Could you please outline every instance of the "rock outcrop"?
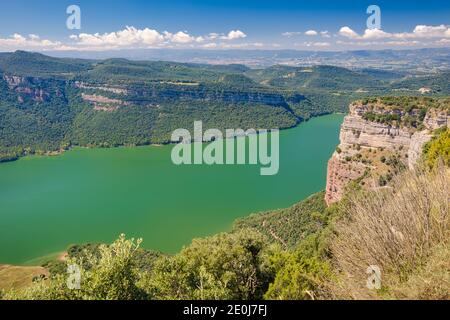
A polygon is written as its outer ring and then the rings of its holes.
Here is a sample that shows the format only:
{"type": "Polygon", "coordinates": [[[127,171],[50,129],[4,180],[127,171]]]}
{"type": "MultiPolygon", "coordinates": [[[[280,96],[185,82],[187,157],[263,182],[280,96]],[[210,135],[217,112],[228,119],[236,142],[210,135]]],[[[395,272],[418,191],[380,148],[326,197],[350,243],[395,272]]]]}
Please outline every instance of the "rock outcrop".
{"type": "Polygon", "coordinates": [[[345,118],[340,130],[340,144],[328,162],[327,182],[325,200],[328,205],[340,200],[344,194],[346,186],[352,181],[357,181],[366,187],[373,188],[385,186],[400,165],[412,169],[420,158],[424,145],[432,138],[434,130],[443,126],[448,126],[449,118],[447,109],[428,108],[425,116],[421,118],[418,110],[414,109],[407,111],[390,106],[356,103],[351,104],[349,113],[345,118]],[[394,115],[385,119],[396,119],[396,121],[378,121],[366,119],[369,112],[376,119],[381,119],[377,115],[385,116],[394,115]],[[406,126],[402,120],[406,117],[417,120],[414,126],[406,126]]]}

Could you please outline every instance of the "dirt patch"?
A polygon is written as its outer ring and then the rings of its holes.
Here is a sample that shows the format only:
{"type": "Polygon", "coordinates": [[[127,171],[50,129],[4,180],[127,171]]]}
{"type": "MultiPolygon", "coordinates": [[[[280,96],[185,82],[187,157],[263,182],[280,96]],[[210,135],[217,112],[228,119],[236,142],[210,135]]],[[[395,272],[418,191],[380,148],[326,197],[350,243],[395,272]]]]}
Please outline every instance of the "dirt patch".
{"type": "Polygon", "coordinates": [[[48,270],[42,267],[26,266],[18,266],[4,265],[0,265],[0,290],[6,290],[23,288],[31,285],[34,277],[38,277],[42,275],[49,276],[48,270]]]}

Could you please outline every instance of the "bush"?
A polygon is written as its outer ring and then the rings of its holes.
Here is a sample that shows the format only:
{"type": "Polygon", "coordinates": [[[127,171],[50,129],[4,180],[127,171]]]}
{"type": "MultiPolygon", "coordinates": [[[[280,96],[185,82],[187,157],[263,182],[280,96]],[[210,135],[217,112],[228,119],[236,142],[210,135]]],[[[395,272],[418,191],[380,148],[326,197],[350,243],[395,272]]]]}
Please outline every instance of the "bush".
{"type": "Polygon", "coordinates": [[[32,286],[23,290],[15,291],[8,293],[5,297],[6,299],[37,300],[139,300],[147,297],[144,291],[138,287],[139,275],[135,263],[135,255],[139,247],[141,240],[134,241],[134,239],[126,240],[123,234],[114,243],[108,246],[103,244],[99,246],[100,254],[100,258],[92,256],[87,257],[91,266],[89,270],[84,269],[82,259],[68,259],[68,265],[76,264],[80,268],[81,274],[81,278],[80,289],[69,289],[65,275],[59,274],[50,280],[39,281],[32,286]]]}
{"type": "Polygon", "coordinates": [[[447,127],[442,129],[439,129],[436,135],[430,142],[425,145],[424,150],[424,156],[426,164],[431,168],[435,167],[439,161],[443,161],[446,166],[450,166],[450,131],[447,127]]]}
{"type": "Polygon", "coordinates": [[[389,190],[379,190],[364,194],[354,194],[350,196],[349,202],[346,208],[347,216],[336,224],[336,235],[332,243],[332,252],[334,261],[343,280],[340,287],[336,285],[334,290],[337,297],[361,299],[370,298],[377,298],[384,292],[388,292],[400,283],[405,283],[411,275],[423,266],[436,247],[449,242],[450,216],[450,203],[447,198],[450,193],[450,169],[440,167],[431,172],[417,169],[413,172],[406,172],[394,179],[393,188],[389,190]],[[370,290],[366,287],[367,276],[366,271],[370,265],[376,265],[382,270],[382,281],[383,287],[381,292],[370,290]]]}
{"type": "Polygon", "coordinates": [[[274,281],[270,286],[265,296],[266,299],[275,300],[313,300],[319,297],[323,298],[326,295],[325,284],[332,276],[331,267],[328,262],[319,259],[315,257],[306,257],[298,253],[294,253],[284,257],[283,267],[276,273],[276,277],[274,281]]]}
{"type": "Polygon", "coordinates": [[[261,299],[268,286],[270,278],[260,267],[262,260],[263,249],[267,246],[265,240],[261,234],[250,229],[245,229],[234,233],[223,233],[209,238],[194,240],[190,246],[184,249],[178,254],[172,257],[166,257],[156,262],[153,270],[144,277],[142,285],[153,299],[220,299],[248,300],[261,299]]]}

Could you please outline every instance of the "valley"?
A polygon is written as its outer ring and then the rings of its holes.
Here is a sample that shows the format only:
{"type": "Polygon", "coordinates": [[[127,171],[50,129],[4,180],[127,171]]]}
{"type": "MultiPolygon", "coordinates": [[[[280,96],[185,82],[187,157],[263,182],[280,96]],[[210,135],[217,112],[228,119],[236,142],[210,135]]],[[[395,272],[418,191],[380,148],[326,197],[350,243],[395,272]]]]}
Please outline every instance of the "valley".
{"type": "MultiPolygon", "coordinates": [[[[35,297],[58,299],[110,298],[127,299],[302,299],[430,297],[448,298],[448,288],[443,280],[423,283],[420,276],[429,271],[438,279],[445,278],[445,269],[438,266],[449,252],[446,246],[448,225],[448,154],[449,72],[432,59],[427,71],[412,63],[409,68],[371,69],[365,63],[361,68],[297,63],[250,68],[239,64],[219,65],[158,61],[139,61],[113,58],[104,60],[56,58],[36,53],[18,51],[0,54],[0,163],[0,197],[2,222],[0,226],[0,289],[27,287],[31,281],[38,282],[27,291],[0,293],[0,298],[35,297]],[[171,160],[171,135],[176,128],[191,128],[195,121],[202,121],[204,131],[213,128],[223,132],[228,128],[285,129],[280,131],[280,160],[276,175],[261,176],[259,166],[252,162],[245,166],[211,166],[209,161],[193,166],[177,166],[171,160]],[[84,269],[88,284],[79,292],[67,291],[63,277],[67,261],[78,261],[84,269]],[[386,290],[372,291],[360,287],[367,274],[360,272],[374,261],[386,268],[386,290]],[[103,289],[110,273],[97,275],[98,270],[109,270],[111,266],[128,280],[118,282],[119,290],[103,289]]],[[[197,139],[192,148],[212,147],[205,139],[197,139]]],[[[249,149],[252,137],[239,137],[249,149]]]]}
{"type": "Polygon", "coordinates": [[[429,76],[413,77],[402,73],[389,75],[382,71],[354,70],[330,66],[295,67],[276,65],[261,69],[252,69],[243,65],[213,65],[156,61],[133,61],[124,59],[90,60],[51,57],[36,53],[19,51],[12,53],[0,53],[0,161],[10,161],[25,155],[64,151],[75,146],[106,147],[170,143],[170,134],[174,129],[190,127],[194,121],[203,121],[205,128],[217,128],[221,130],[228,128],[291,128],[312,117],[337,112],[346,112],[348,104],[352,101],[366,96],[395,95],[445,95],[449,93],[448,72],[438,71],[429,76]]]}

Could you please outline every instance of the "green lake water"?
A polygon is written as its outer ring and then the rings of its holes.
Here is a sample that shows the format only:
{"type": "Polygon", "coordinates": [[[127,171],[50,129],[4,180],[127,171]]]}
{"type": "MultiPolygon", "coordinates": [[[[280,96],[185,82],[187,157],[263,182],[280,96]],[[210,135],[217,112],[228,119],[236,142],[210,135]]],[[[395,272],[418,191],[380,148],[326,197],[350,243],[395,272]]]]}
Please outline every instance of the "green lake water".
{"type": "Polygon", "coordinates": [[[295,128],[280,132],[280,172],[274,176],[260,176],[260,165],[187,165],[177,166],[171,163],[171,151],[174,146],[100,149],[75,149],[55,157],[26,157],[15,162],[0,164],[0,263],[24,264],[35,258],[62,251],[70,244],[93,242],[110,242],[123,232],[129,237],[143,237],[143,247],[170,253],[175,253],[194,238],[229,230],[234,220],[254,212],[287,207],[325,188],[327,161],[338,143],[339,128],[344,115],[330,115],[313,119],[295,128]]]}

